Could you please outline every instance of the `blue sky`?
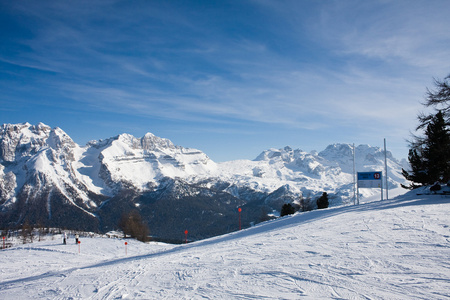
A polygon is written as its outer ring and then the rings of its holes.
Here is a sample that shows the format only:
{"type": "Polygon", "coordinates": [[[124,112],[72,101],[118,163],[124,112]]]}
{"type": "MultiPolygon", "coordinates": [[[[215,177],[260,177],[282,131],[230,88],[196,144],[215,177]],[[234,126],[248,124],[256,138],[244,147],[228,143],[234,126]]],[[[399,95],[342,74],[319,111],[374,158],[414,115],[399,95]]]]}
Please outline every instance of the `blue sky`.
{"type": "Polygon", "coordinates": [[[0,123],[42,122],[52,127],[60,127],[80,145],[95,139],[103,139],[127,132],[139,138],[147,132],[170,139],[177,145],[200,149],[217,162],[238,159],[254,159],[263,149],[287,147],[321,151],[331,143],[369,144],[382,147],[386,137],[389,150],[398,158],[407,157],[408,146],[406,141],[417,124],[416,115],[421,110],[426,88],[433,88],[433,77],[441,79],[450,74],[450,1],[382,0],[378,1],[284,0],[196,1],[14,1],[0,0],[0,123]]]}

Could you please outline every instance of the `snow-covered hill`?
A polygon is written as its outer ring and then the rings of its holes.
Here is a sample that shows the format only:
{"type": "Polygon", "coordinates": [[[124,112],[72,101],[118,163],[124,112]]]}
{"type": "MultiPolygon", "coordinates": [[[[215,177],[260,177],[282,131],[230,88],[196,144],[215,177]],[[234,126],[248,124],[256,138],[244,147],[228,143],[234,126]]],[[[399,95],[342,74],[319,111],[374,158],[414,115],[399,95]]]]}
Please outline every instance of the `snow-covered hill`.
{"type": "Polygon", "coordinates": [[[0,251],[0,294],[2,299],[300,299],[450,299],[450,269],[447,261],[450,256],[450,198],[437,195],[418,196],[410,193],[392,200],[367,202],[357,206],[344,206],[302,213],[263,223],[248,229],[184,245],[173,245],[154,243],[146,244],[129,240],[126,250],[123,239],[81,238],[80,249],[74,243],[71,236],[68,245],[62,245],[60,238],[18,246],[0,251]]]}
{"type": "MultiPolygon", "coordinates": [[[[133,209],[138,209],[152,228],[154,235],[178,238],[173,230],[178,230],[177,226],[202,226],[211,231],[197,235],[195,239],[235,230],[231,221],[238,206],[247,206],[243,218],[245,228],[277,212],[285,202],[294,202],[301,206],[301,199],[308,199],[314,204],[315,198],[325,192],[329,193],[331,206],[353,202],[353,148],[347,144],[336,144],[328,146],[324,151],[307,153],[299,149],[294,150],[288,147],[263,151],[254,161],[244,160],[216,163],[200,150],[175,146],[172,142],[148,133],[140,139],[125,133],[105,140],[93,141],[82,147],[78,145],[60,128],[53,128],[41,123],[36,125],[24,124],[7,124],[0,126],[0,201],[1,225],[19,224],[25,221],[53,226],[105,231],[116,227],[121,213],[133,209]],[[216,228],[227,228],[226,232],[216,232],[216,228]],[[223,222],[218,227],[216,222],[223,222]],[[204,226],[205,222],[211,226],[204,226]]],[[[361,145],[356,148],[356,165],[358,171],[384,170],[384,152],[380,148],[361,145]]],[[[404,180],[401,175],[402,164],[388,152],[389,189],[398,187],[404,180]]],[[[373,196],[378,190],[360,190],[363,197],[373,196]]]]}

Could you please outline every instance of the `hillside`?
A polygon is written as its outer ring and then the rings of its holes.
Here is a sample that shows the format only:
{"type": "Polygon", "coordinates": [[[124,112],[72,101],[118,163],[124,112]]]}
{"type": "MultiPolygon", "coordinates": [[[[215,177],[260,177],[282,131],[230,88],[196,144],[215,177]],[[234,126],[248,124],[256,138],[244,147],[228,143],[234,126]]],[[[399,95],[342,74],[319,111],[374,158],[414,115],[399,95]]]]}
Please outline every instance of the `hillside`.
{"type": "Polygon", "coordinates": [[[85,238],[81,240],[81,254],[71,239],[68,245],[62,245],[59,239],[18,246],[0,252],[0,295],[6,299],[34,299],[38,298],[73,299],[261,299],[449,299],[450,273],[448,262],[450,255],[450,198],[437,195],[417,195],[410,193],[392,200],[366,202],[358,206],[344,206],[302,213],[267,222],[245,230],[192,243],[178,246],[155,243],[145,244],[129,240],[126,256],[124,241],[119,239],[85,238]]]}

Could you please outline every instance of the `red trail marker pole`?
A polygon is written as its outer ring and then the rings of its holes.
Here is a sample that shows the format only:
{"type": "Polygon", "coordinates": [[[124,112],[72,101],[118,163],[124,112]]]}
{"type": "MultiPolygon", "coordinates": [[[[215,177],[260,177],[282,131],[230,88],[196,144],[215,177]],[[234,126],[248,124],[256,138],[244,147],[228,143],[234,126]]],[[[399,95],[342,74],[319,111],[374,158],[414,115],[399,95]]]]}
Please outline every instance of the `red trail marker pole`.
{"type": "Polygon", "coordinates": [[[241,215],[242,209],[240,208],[238,208],[239,216],[239,230],[241,230],[241,215]]]}
{"type": "Polygon", "coordinates": [[[129,243],[125,242],[125,253],[127,257],[127,244],[129,243]]]}
{"type": "Polygon", "coordinates": [[[80,247],[81,241],[78,241],[78,245],[79,255],[80,253],[80,247]]]}
{"type": "Polygon", "coordinates": [[[187,245],[187,240],[188,230],[185,230],[184,234],[185,232],[185,242],[187,245]]]}
{"type": "Polygon", "coordinates": [[[3,249],[6,249],[6,246],[5,241],[6,237],[4,235],[2,239],[3,239],[3,249]]]}

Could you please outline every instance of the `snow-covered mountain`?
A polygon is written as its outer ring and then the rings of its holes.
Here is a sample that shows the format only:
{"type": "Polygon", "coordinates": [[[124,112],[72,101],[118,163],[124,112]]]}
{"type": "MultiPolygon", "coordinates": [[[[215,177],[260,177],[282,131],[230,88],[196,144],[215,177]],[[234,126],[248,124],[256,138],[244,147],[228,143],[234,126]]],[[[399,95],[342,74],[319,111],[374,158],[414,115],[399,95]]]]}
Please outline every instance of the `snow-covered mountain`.
{"type": "MultiPolygon", "coordinates": [[[[24,124],[7,124],[0,126],[0,206],[3,226],[27,222],[103,231],[116,227],[121,214],[127,210],[138,209],[150,226],[153,235],[178,239],[179,226],[195,226],[204,228],[195,238],[202,238],[235,229],[234,217],[238,206],[245,208],[242,216],[244,227],[277,213],[285,202],[294,202],[301,206],[306,198],[314,204],[315,197],[325,191],[330,194],[331,206],[353,201],[353,148],[347,144],[336,144],[328,146],[324,151],[307,153],[299,149],[295,150],[288,147],[263,151],[255,160],[240,160],[221,163],[215,163],[204,153],[199,150],[175,146],[172,142],[148,133],[140,139],[125,133],[105,140],[90,141],[86,146],[80,147],[60,128],[53,128],[41,123],[36,125],[24,124]]],[[[384,170],[384,152],[380,148],[361,145],[356,148],[356,165],[358,171],[384,170]]],[[[395,188],[405,181],[401,175],[402,164],[388,152],[389,188],[395,188]]],[[[362,196],[368,196],[380,191],[361,190],[362,196]]]]}
{"type": "Polygon", "coordinates": [[[152,190],[160,180],[166,177],[173,178],[185,178],[203,174],[216,168],[216,164],[201,151],[173,145],[171,141],[157,137],[148,132],[143,138],[136,138],[128,134],[123,134],[106,140],[92,141],[80,151],[76,161],[73,165],[81,180],[90,190],[109,196],[114,194],[124,187],[133,187],[140,191],[152,190]]]}
{"type": "MultiPolygon", "coordinates": [[[[348,144],[334,144],[319,153],[315,151],[308,153],[298,149],[294,150],[289,147],[281,149],[271,149],[264,151],[253,161],[231,161],[220,164],[221,176],[238,187],[245,187],[267,192],[273,192],[281,186],[288,186],[292,193],[300,197],[313,198],[319,196],[324,190],[332,196],[335,205],[352,201],[354,188],[353,161],[353,146],[348,144]]],[[[384,171],[384,151],[377,147],[371,147],[367,145],[360,145],[355,148],[356,157],[355,162],[357,172],[376,171],[384,171]]],[[[398,187],[405,181],[401,173],[402,163],[393,157],[391,153],[387,151],[388,177],[389,190],[398,187]]],[[[370,196],[380,191],[374,190],[361,190],[362,196],[370,196]]]]}

